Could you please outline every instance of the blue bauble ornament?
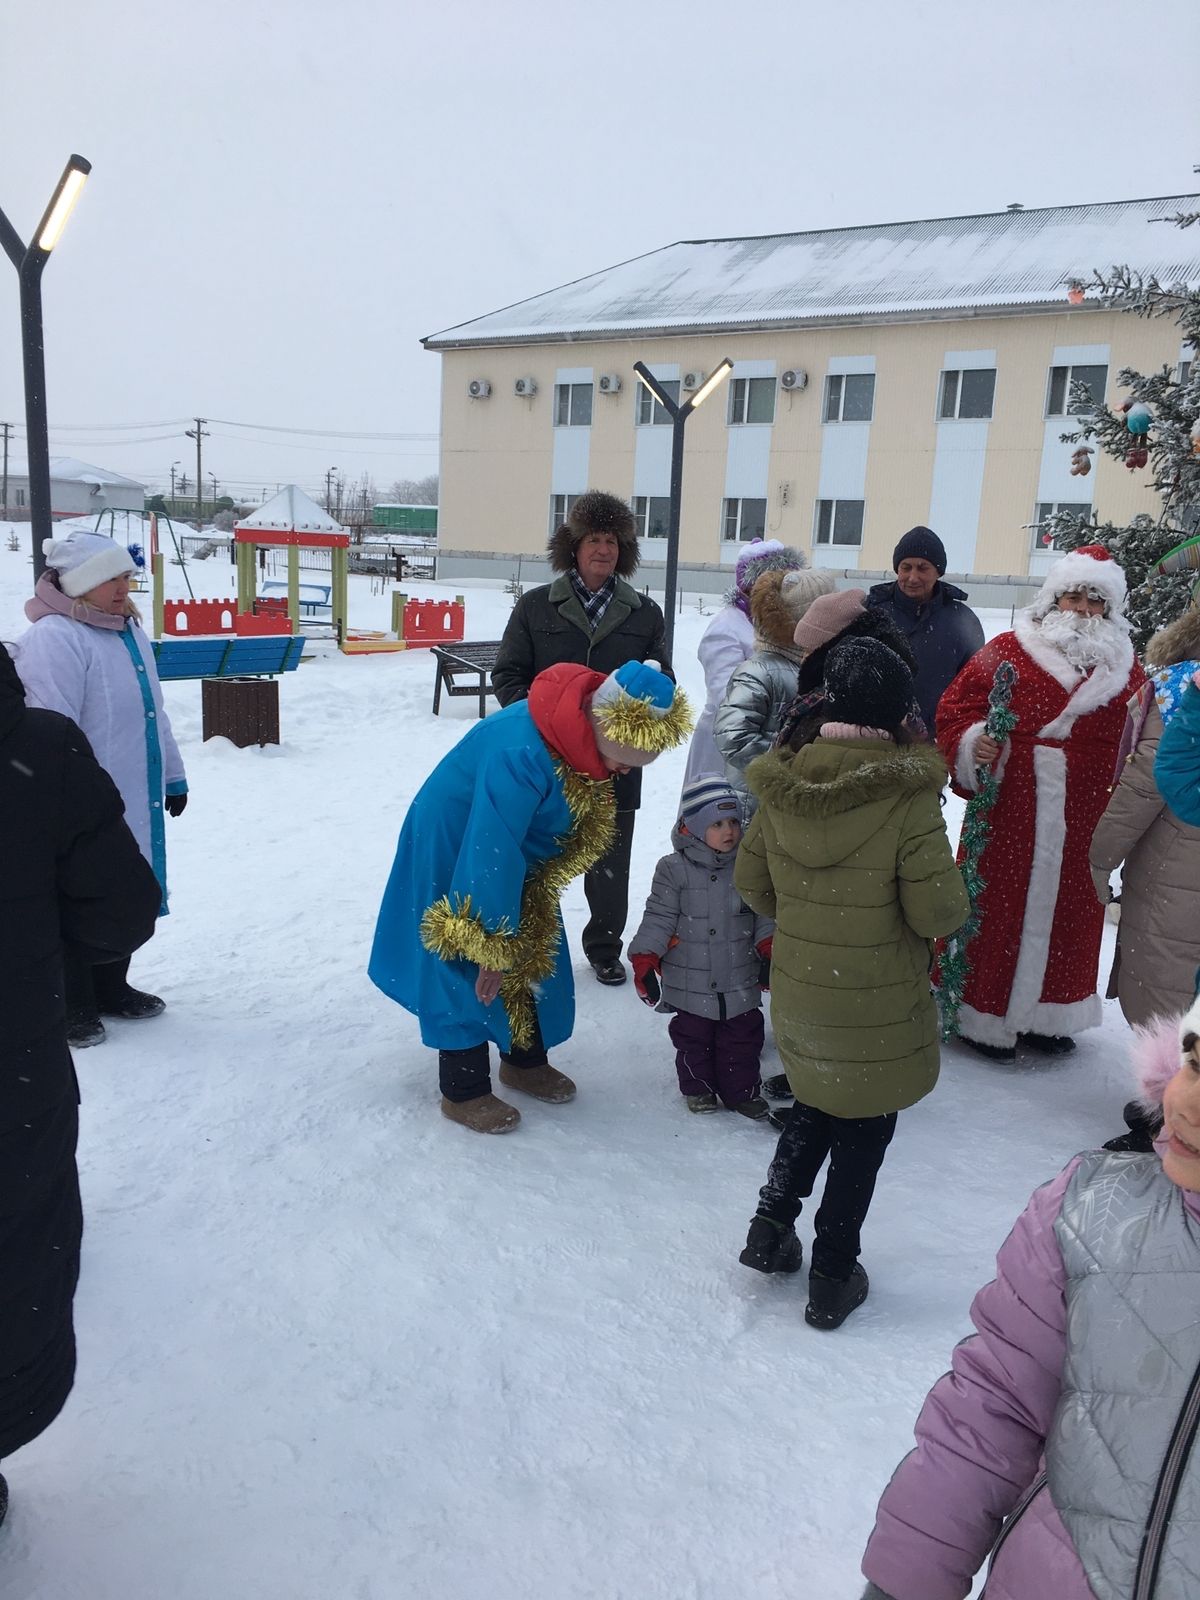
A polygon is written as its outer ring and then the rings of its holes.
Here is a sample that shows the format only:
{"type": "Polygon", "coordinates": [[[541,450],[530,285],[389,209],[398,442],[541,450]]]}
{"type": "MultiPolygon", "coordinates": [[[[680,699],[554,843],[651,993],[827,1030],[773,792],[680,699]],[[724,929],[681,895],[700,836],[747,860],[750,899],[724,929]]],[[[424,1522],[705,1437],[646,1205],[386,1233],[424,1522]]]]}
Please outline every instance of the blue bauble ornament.
{"type": "Polygon", "coordinates": [[[1127,427],[1129,432],[1136,435],[1144,435],[1148,433],[1153,418],[1149,408],[1145,404],[1138,403],[1131,407],[1126,417],[1127,427]]]}

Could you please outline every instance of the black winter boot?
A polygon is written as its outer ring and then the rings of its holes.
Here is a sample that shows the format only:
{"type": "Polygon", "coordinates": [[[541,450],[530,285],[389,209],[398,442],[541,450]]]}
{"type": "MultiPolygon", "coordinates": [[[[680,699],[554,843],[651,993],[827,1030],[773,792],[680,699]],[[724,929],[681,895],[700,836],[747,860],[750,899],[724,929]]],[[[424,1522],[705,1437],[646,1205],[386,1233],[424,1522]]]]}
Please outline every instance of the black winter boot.
{"type": "Polygon", "coordinates": [[[750,1225],[746,1244],[739,1256],[740,1263],[763,1273],[781,1272],[791,1274],[800,1270],[804,1252],[793,1226],[780,1224],[769,1218],[756,1216],[750,1225]]]}
{"type": "Polygon", "coordinates": [[[814,1328],[830,1330],[838,1328],[846,1319],[867,1297],[869,1286],[867,1274],[860,1264],[856,1263],[848,1279],[842,1281],[830,1278],[816,1272],[809,1272],[809,1300],[805,1312],[805,1321],[814,1328]]]}
{"type": "Polygon", "coordinates": [[[4,1522],[8,1507],[9,1496],[7,1482],[1,1474],[0,1477],[0,1526],[4,1522]]]}
{"type": "Polygon", "coordinates": [[[66,1025],[67,1042],[71,1049],[81,1049],[100,1044],[106,1040],[106,1029],[97,1014],[68,1014],[66,1025]]]}
{"type": "Polygon", "coordinates": [[[776,1100],[789,1101],[794,1099],[794,1094],[785,1073],[762,1080],[762,1091],[769,1099],[776,1100]]]}
{"type": "Polygon", "coordinates": [[[959,1043],[973,1050],[987,1059],[999,1062],[1013,1062],[1016,1058],[1016,1047],[996,1045],[972,1039],[965,1035],[959,1034],[958,1039],[959,1043]]]}
{"type": "Polygon", "coordinates": [[[165,1010],[165,1001],[160,997],[127,986],[123,992],[110,998],[101,998],[98,1003],[100,1015],[133,1020],[138,1020],[157,1016],[165,1010]]]}
{"type": "Polygon", "coordinates": [[[1019,1043],[1039,1053],[1052,1056],[1064,1056],[1076,1050],[1075,1040],[1069,1036],[1052,1035],[1031,1032],[1018,1035],[1019,1043]]]}

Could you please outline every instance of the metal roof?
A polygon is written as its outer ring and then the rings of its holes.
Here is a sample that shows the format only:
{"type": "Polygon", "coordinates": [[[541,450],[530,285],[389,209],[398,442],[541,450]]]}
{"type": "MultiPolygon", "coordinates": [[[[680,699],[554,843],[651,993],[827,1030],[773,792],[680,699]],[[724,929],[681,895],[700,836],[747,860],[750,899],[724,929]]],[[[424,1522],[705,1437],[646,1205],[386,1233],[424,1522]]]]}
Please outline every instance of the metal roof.
{"type": "Polygon", "coordinates": [[[625,337],[636,332],[698,333],[880,318],[923,320],[975,312],[1063,307],[1070,282],[1123,263],[1166,284],[1200,282],[1200,229],[1180,231],[1165,219],[1200,208],[1200,195],[1186,195],[871,225],[760,237],[681,241],[427,337],[422,342],[431,349],[625,337]]]}

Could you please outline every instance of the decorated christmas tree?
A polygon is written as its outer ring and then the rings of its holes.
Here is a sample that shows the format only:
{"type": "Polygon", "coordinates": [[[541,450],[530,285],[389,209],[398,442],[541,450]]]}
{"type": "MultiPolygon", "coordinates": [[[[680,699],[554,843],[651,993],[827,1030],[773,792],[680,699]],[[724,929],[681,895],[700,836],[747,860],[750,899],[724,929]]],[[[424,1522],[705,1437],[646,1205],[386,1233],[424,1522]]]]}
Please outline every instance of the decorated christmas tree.
{"type": "MultiPolygon", "coordinates": [[[[1122,266],[1070,286],[1069,300],[1078,305],[1091,296],[1107,306],[1141,316],[1174,318],[1191,359],[1146,375],[1126,367],[1117,376],[1124,392],[1115,410],[1095,401],[1083,385],[1073,385],[1071,410],[1082,426],[1061,438],[1079,446],[1073,457],[1072,475],[1087,475],[1095,447],[1122,463],[1129,471],[1144,472],[1160,500],[1158,514],[1139,514],[1128,524],[1098,523],[1071,513],[1054,513],[1043,525],[1057,549],[1068,551],[1090,543],[1103,543],[1126,572],[1130,595],[1128,610],[1136,647],[1141,649],[1154,632],[1181,614],[1191,604],[1200,579],[1200,360],[1200,288],[1162,283],[1122,266]]],[[[1186,229],[1200,220],[1200,213],[1181,213],[1164,221],[1186,229]]]]}

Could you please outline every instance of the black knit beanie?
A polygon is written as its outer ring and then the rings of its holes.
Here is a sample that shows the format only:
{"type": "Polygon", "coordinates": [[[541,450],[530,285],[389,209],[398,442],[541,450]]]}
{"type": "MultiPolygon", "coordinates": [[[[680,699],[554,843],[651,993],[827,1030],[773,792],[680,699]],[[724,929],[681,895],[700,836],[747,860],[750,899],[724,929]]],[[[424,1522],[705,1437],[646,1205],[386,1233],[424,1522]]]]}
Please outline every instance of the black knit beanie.
{"type": "Polygon", "coordinates": [[[893,731],[905,721],[913,702],[913,679],[907,667],[896,653],[874,638],[861,637],[844,640],[831,650],[825,664],[824,684],[826,701],[825,709],[830,720],[893,731]]]}
{"type": "Polygon", "coordinates": [[[939,577],[944,575],[947,564],[946,550],[939,537],[929,528],[919,525],[909,530],[900,540],[893,551],[893,570],[897,572],[901,562],[906,559],[921,559],[930,562],[936,569],[939,577]]]}

